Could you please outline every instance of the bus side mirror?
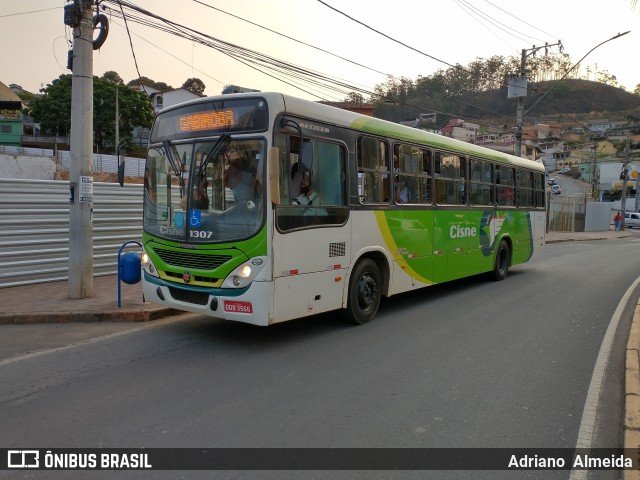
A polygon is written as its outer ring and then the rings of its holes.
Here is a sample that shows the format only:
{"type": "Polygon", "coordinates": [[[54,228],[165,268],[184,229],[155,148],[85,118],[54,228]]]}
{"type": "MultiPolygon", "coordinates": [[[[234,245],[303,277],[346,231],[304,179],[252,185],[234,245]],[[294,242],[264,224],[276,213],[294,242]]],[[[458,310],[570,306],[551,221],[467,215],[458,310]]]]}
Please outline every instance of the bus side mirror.
{"type": "Polygon", "coordinates": [[[123,158],[122,160],[118,165],[117,175],[118,183],[119,183],[122,188],[124,184],[125,174],[125,161],[123,158]]]}
{"type": "Polygon", "coordinates": [[[275,205],[280,205],[280,179],[279,156],[279,147],[271,147],[268,152],[268,176],[270,196],[271,202],[275,205]]]}

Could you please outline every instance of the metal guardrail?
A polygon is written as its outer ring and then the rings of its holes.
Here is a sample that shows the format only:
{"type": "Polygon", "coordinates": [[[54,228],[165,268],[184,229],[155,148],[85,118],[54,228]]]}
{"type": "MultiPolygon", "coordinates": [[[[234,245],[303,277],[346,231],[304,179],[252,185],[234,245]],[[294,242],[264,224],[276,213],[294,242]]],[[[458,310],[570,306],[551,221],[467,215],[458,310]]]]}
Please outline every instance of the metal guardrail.
{"type": "MultiPolygon", "coordinates": [[[[69,181],[0,179],[0,288],[68,279],[69,254],[69,181]]],[[[128,240],[142,240],[142,211],[143,185],[125,184],[124,188],[112,183],[94,183],[93,252],[94,276],[117,274],[117,254],[121,245],[128,240]]]]}

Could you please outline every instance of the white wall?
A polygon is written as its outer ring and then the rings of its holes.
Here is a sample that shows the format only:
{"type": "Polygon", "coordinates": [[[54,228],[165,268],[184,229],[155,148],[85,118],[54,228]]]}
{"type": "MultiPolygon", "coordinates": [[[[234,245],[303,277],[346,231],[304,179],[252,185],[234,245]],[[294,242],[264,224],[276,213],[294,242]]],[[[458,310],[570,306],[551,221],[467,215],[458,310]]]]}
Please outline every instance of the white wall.
{"type": "Polygon", "coordinates": [[[56,165],[54,159],[49,157],[41,157],[18,155],[12,155],[0,154],[0,178],[22,179],[53,180],[56,172],[56,165]]]}

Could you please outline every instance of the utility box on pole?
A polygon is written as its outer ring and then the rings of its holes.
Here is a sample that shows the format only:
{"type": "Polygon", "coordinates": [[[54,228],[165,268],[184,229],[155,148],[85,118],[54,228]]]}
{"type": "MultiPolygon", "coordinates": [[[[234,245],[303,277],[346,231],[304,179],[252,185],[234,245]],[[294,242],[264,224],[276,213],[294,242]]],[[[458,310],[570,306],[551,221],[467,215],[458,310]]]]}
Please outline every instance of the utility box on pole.
{"type": "Polygon", "coordinates": [[[68,298],[79,299],[93,296],[93,167],[92,163],[93,153],[93,17],[92,12],[93,0],[74,0],[75,9],[81,14],[79,24],[73,28],[74,36],[72,70],[72,92],[70,150],[70,188],[73,193],[70,197],[69,220],[69,247],[68,298]]]}

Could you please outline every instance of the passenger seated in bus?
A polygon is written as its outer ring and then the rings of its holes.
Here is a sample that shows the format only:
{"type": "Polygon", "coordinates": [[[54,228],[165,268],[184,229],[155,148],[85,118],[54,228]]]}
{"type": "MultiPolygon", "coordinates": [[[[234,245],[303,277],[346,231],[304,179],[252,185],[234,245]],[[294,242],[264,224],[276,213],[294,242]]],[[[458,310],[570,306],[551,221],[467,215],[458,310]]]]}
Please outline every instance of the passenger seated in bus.
{"type": "Polygon", "coordinates": [[[396,203],[401,204],[408,203],[410,199],[410,195],[408,187],[404,180],[400,180],[397,175],[396,180],[395,199],[396,203]]]}

